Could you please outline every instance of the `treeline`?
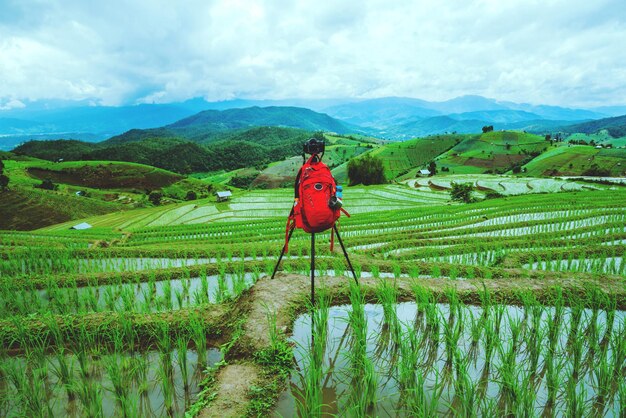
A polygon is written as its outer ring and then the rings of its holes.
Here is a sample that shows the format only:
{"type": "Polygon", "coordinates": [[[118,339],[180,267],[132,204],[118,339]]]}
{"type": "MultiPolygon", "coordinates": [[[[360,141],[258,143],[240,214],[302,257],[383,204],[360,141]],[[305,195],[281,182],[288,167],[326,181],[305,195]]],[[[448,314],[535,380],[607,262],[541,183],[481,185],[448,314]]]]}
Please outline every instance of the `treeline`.
{"type": "Polygon", "coordinates": [[[4,164],[0,158],[0,191],[2,191],[6,189],[8,185],[9,181],[8,175],[7,177],[3,172],[4,168],[4,164]]]}
{"type": "Polygon", "coordinates": [[[378,157],[372,156],[368,153],[362,157],[351,159],[348,163],[348,175],[351,185],[364,184],[362,185],[382,184],[387,182],[384,172],[384,168],[382,160],[378,157]]]}
{"type": "Polygon", "coordinates": [[[104,160],[134,162],[150,165],[183,174],[221,170],[227,171],[250,166],[263,166],[301,152],[303,142],[312,134],[303,130],[275,127],[258,127],[229,133],[222,136],[219,141],[201,144],[177,138],[143,138],[133,141],[121,142],[115,140],[98,143],[88,143],[74,140],[30,141],[16,148],[13,153],[54,161],[104,160]]]}

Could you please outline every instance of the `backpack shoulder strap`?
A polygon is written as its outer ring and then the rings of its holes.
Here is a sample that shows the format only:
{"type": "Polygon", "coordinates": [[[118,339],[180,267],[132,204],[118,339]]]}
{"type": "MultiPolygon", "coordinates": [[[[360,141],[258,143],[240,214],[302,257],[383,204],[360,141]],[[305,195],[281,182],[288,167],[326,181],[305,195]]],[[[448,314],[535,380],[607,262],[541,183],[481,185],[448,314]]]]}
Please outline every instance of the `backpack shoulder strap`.
{"type": "Polygon", "coordinates": [[[301,176],[304,165],[299,169],[299,170],[295,179],[294,188],[294,197],[295,199],[299,199],[300,198],[299,193],[299,185],[301,178],[301,176]]]}

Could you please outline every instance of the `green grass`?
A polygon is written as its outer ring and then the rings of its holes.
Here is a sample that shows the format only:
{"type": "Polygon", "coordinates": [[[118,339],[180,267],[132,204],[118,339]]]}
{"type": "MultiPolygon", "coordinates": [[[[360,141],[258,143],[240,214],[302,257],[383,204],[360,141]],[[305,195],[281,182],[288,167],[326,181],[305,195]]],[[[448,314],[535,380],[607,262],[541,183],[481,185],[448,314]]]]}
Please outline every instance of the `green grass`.
{"type": "Polygon", "coordinates": [[[0,229],[8,229],[29,230],[63,222],[67,222],[67,228],[77,223],[76,220],[88,217],[126,209],[123,205],[112,202],[105,202],[97,199],[67,195],[52,191],[33,189],[13,188],[8,191],[0,192],[0,229]]]}
{"type": "Polygon", "coordinates": [[[147,191],[159,191],[164,195],[163,202],[185,200],[188,192],[193,190],[198,197],[209,196],[207,187],[212,183],[183,176],[147,165],[123,162],[77,161],[56,163],[30,158],[17,158],[3,161],[5,167],[4,172],[10,179],[8,191],[3,192],[0,207],[7,216],[3,216],[0,222],[0,228],[9,229],[32,229],[82,218],[144,206],[151,206],[147,198],[147,191]],[[36,188],[46,179],[51,179],[55,186],[55,191],[50,191],[36,188]],[[75,196],[78,191],[85,192],[86,196],[75,196]]]}
{"type": "Polygon", "coordinates": [[[526,175],[535,176],[557,175],[570,176],[580,176],[587,170],[591,168],[594,164],[601,168],[609,171],[611,176],[623,176],[626,172],[626,150],[622,149],[597,149],[591,146],[562,144],[557,147],[553,147],[524,166],[526,170],[526,175]]]}

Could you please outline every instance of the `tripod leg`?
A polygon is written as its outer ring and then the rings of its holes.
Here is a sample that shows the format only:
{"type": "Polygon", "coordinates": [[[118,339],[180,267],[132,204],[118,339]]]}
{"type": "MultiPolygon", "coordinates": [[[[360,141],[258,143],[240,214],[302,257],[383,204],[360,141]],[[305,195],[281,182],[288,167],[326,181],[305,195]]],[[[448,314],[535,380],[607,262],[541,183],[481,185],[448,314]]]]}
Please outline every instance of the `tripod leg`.
{"type": "Polygon", "coordinates": [[[293,226],[290,231],[288,236],[287,241],[284,245],[278,260],[275,266],[271,279],[274,279],[274,277],[277,271],[281,261],[285,253],[285,250],[287,246],[287,244],[290,240],[292,235],[295,228],[295,226],[293,226]]]}
{"type": "Polygon", "coordinates": [[[310,256],[311,266],[311,349],[314,350],[314,346],[315,318],[314,319],[315,311],[315,233],[311,233],[311,251],[310,256]]]}
{"type": "Polygon", "coordinates": [[[350,269],[352,273],[357,286],[359,285],[358,279],[353,268],[351,263],[347,252],[342,241],[342,240],[335,223],[333,226],[334,231],[336,234],[346,260],[350,269]]]}

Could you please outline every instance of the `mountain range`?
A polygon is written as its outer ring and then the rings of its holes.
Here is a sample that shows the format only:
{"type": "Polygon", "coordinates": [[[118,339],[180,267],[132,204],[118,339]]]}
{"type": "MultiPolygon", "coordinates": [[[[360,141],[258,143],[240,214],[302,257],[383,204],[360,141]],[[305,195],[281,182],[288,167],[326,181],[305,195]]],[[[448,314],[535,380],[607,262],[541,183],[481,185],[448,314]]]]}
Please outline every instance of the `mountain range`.
{"type": "Polygon", "coordinates": [[[326,99],[316,100],[296,99],[274,100],[251,100],[241,99],[213,102],[197,99],[168,104],[145,104],[118,107],[96,106],[87,102],[28,102],[21,108],[0,111],[0,149],[8,150],[29,139],[78,139],[90,142],[97,142],[136,129],[147,130],[158,129],[162,132],[177,135],[182,131],[185,137],[196,135],[196,140],[209,139],[196,128],[194,134],[190,133],[189,125],[209,127],[212,132],[256,126],[286,126],[308,130],[324,129],[339,133],[360,133],[382,138],[399,140],[447,132],[470,133],[479,132],[483,125],[495,125],[496,129],[514,129],[538,132],[562,126],[626,114],[626,106],[613,106],[590,109],[576,109],[554,106],[522,104],[495,100],[479,96],[462,96],[447,101],[435,102],[412,98],[392,97],[362,100],[348,99],[326,99]],[[262,109],[280,109],[273,113],[262,109]],[[286,112],[292,114],[285,123],[286,112]]]}

